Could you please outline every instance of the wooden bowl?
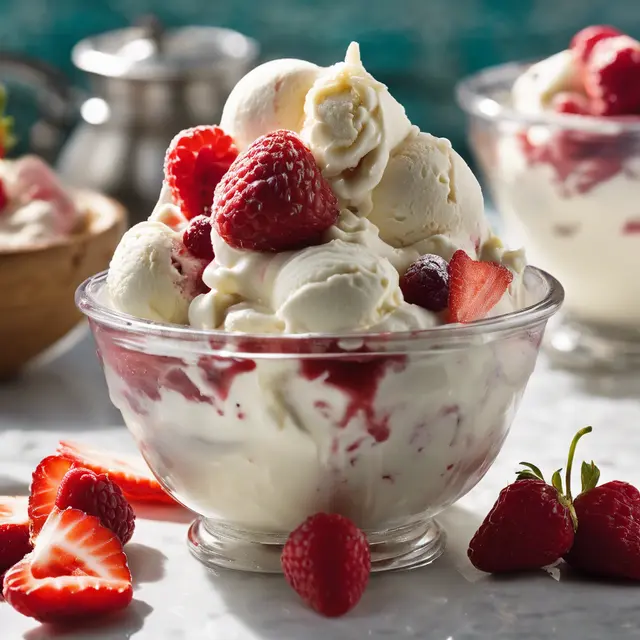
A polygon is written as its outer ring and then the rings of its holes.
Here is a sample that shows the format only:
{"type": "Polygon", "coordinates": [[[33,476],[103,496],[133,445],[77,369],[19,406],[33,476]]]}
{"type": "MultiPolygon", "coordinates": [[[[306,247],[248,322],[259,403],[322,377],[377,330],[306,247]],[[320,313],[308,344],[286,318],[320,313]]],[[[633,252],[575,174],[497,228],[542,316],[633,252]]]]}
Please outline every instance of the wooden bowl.
{"type": "Polygon", "coordinates": [[[74,195],[80,209],[86,211],[88,218],[85,230],[56,243],[22,249],[0,250],[0,379],[13,376],[29,361],[67,334],[81,319],[81,314],[75,307],[74,294],[77,286],[92,274],[107,269],[113,253],[126,227],[126,212],[120,204],[95,192],[79,191],[74,195]]]}

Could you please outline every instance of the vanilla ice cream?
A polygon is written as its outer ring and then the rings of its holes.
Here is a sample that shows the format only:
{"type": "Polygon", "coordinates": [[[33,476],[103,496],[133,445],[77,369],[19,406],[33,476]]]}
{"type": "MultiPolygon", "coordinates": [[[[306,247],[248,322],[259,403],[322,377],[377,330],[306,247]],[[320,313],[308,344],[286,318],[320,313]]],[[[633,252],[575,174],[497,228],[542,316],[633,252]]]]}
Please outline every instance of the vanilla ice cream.
{"type": "Polygon", "coordinates": [[[410,135],[391,155],[382,178],[371,194],[373,207],[368,219],[378,227],[381,239],[395,247],[406,247],[437,234],[447,236],[458,246],[472,253],[489,237],[490,231],[484,212],[484,204],[480,185],[465,161],[453,149],[449,141],[421,132],[410,135]]]}
{"type": "Polygon", "coordinates": [[[0,249],[20,249],[43,245],[58,241],[82,229],[85,218],[84,212],[78,209],[71,196],[60,182],[51,168],[42,160],[35,156],[25,156],[16,160],[0,160],[0,183],[4,201],[0,207],[0,249]]]}
{"type": "Polygon", "coordinates": [[[186,252],[182,243],[181,235],[163,223],[152,221],[145,221],[137,224],[125,233],[112,258],[107,283],[108,294],[113,305],[120,310],[137,317],[153,321],[177,323],[187,323],[189,306],[198,291],[198,280],[204,264],[186,252]]]}
{"type": "MultiPolygon", "coordinates": [[[[474,259],[483,256],[483,248],[494,241],[485,217],[481,186],[465,162],[452,148],[449,141],[418,131],[386,88],[364,69],[357,43],[350,44],[344,61],[325,69],[299,60],[273,61],[255,69],[239,82],[226,103],[221,126],[242,149],[262,134],[287,125],[300,133],[339,200],[339,219],[324,233],[321,245],[274,253],[231,248],[213,228],[212,239],[215,258],[202,272],[203,292],[195,296],[194,275],[198,266],[177,269],[173,263],[180,262],[181,233],[188,223],[165,184],[148,223],[134,227],[125,237],[113,259],[109,287],[113,305],[121,311],[149,319],[191,324],[195,328],[258,333],[291,333],[363,331],[407,331],[427,328],[442,323],[443,317],[404,301],[398,281],[411,263],[426,253],[434,253],[448,260],[461,247],[474,259]]],[[[515,310],[523,261],[503,261],[501,252],[493,252],[491,260],[504,263],[517,277],[493,313],[515,310]]]]}
{"type": "Polygon", "coordinates": [[[292,59],[280,59],[265,63],[252,70],[237,83],[227,100],[223,112],[220,125],[225,132],[233,137],[237,147],[242,151],[259,136],[277,129],[288,129],[299,133],[303,125],[305,97],[322,70],[316,65],[302,60],[292,59]]]}

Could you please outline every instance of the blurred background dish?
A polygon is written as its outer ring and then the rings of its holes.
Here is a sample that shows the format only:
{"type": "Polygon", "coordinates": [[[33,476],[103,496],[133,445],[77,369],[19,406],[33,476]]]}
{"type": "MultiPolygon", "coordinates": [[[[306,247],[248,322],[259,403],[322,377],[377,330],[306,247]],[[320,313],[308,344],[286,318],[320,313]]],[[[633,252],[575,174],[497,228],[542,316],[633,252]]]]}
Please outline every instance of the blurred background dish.
{"type": "Polygon", "coordinates": [[[556,359],[570,366],[622,369],[640,366],[640,282],[629,275],[640,270],[640,89],[640,42],[609,26],[592,26],[579,31],[563,50],[535,64],[509,63],[484,70],[459,83],[458,99],[469,116],[469,139],[504,222],[507,240],[517,246],[525,245],[529,261],[557,275],[568,291],[562,320],[551,332],[549,346],[556,359]]]}
{"type": "Polygon", "coordinates": [[[107,267],[113,252],[126,226],[125,210],[116,202],[95,192],[79,191],[71,193],[78,209],[86,213],[85,229],[53,242],[37,245],[0,249],[0,380],[15,375],[32,359],[62,338],[80,321],[81,317],[74,304],[74,292],[79,283],[90,275],[107,267]]]}

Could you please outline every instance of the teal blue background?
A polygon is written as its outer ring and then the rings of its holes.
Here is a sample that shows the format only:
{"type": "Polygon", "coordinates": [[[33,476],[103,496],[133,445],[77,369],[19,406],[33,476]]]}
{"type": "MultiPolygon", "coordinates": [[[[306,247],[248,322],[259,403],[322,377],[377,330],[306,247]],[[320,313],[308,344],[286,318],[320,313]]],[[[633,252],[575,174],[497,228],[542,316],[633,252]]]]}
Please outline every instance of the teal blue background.
{"type": "Polygon", "coordinates": [[[61,68],[77,83],[80,79],[73,69],[69,57],[72,45],[86,35],[127,25],[142,14],[155,13],[168,25],[213,24],[235,28],[261,41],[263,59],[285,56],[306,58],[321,64],[330,64],[342,58],[348,42],[353,38],[361,43],[364,64],[375,76],[389,85],[395,95],[405,106],[411,119],[423,129],[450,138],[458,147],[462,145],[464,120],[453,100],[453,88],[457,79],[477,69],[506,60],[542,56],[565,48],[572,34],[587,24],[605,22],[613,24],[636,36],[640,35],[640,0],[326,0],[322,1],[268,0],[260,1],[204,0],[0,0],[0,48],[26,53],[43,58],[61,68]]]}

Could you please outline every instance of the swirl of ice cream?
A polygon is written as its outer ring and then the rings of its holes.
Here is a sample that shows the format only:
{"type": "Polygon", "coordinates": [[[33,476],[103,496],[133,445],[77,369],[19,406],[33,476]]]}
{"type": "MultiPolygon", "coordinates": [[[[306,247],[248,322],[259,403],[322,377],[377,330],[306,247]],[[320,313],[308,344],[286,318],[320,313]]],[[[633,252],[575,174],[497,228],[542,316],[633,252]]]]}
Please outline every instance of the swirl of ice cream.
{"type": "Polygon", "coordinates": [[[351,42],[346,54],[345,61],[332,66],[317,79],[307,94],[304,107],[305,119],[301,134],[343,206],[358,208],[363,214],[368,211],[371,191],[381,180],[391,152],[409,133],[412,127],[403,107],[389,93],[386,86],[374,79],[365,69],[360,59],[359,46],[351,42]]]}

